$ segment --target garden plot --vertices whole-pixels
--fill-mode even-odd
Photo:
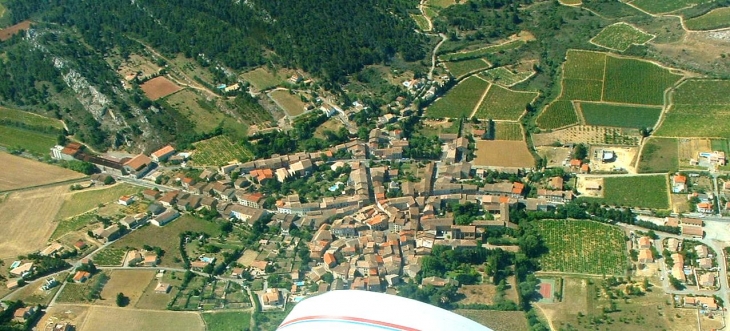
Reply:
[[[602,47],[614,50],[624,51],[632,45],[642,45],[654,38],[654,36],[643,31],[629,24],[622,22],[620,22],[606,27],[590,41],[592,43]]]

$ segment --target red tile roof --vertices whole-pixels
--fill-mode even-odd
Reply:
[[[152,153],[151,155],[156,157],[159,158],[164,156],[170,153],[173,153],[175,150],[172,146],[168,145]]]

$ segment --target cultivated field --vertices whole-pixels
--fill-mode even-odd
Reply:
[[[562,84],[562,90],[560,98],[566,100],[596,101],[601,101],[603,82],[596,80],[568,79],[563,79]]]
[[[522,126],[517,122],[513,122],[499,121],[495,123],[495,140],[504,140],[521,141],[525,139],[522,132]]]
[[[26,20],[21,22],[17,24],[4,29],[0,30],[0,41],[4,41],[9,39],[15,34],[22,30],[27,30],[30,28],[31,22]]]
[[[516,121],[522,116],[526,108],[539,94],[535,92],[529,92],[515,91],[507,89],[498,85],[493,84],[489,89],[486,96],[479,106],[475,116],[483,119],[487,118],[497,120],[511,120]]]
[[[571,101],[567,100],[557,100],[545,107],[545,108],[536,119],[537,126],[543,129],[551,130],[575,124],[579,122],[575,109]]]
[[[669,209],[669,201],[667,175],[663,175],[649,176],[613,177],[608,177],[604,178],[604,194],[603,203],[614,206],[625,206],[656,209]],[[642,189],[637,191],[637,187]]]
[[[197,94],[194,90],[188,89],[184,89],[180,91],[164,98],[163,101],[172,108],[176,109],[179,113],[187,117],[191,122],[195,124],[195,132],[202,133],[211,132],[221,124],[227,122],[236,122],[231,118],[217,108],[214,100],[209,100]]]
[[[566,55],[566,61],[563,66],[563,75],[564,79],[596,80],[602,81],[604,76],[604,71],[606,60],[606,55],[605,53],[576,50],[569,50]]]
[[[221,232],[217,223],[202,220],[189,215],[182,215],[181,217],[162,227],[148,226],[142,228],[129,234],[110,245],[111,248],[117,248],[132,247],[140,249],[145,245],[158,246],[165,252],[160,264],[162,266],[179,267],[183,265],[182,262],[174,262],[175,257],[180,259],[181,255],[179,249],[179,234],[186,231],[207,233],[212,237],[218,236]]]
[[[678,154],[678,146],[677,139],[671,138],[660,138],[652,137],[643,145],[642,153],[639,159],[638,168],[638,173],[652,173],[669,172],[677,170],[679,167]]]
[[[533,75],[535,71],[529,71],[515,72],[511,70],[504,67],[499,67],[495,68],[489,69],[480,74],[480,76],[493,83],[509,87],[514,85],[525,80]]]
[[[306,105],[301,99],[298,95],[289,93],[288,91],[282,90],[276,90],[269,93],[269,97],[278,105],[290,116],[297,116],[303,113]]]
[[[681,9],[694,6],[698,4],[702,4],[711,2],[714,0],[674,0],[670,1],[662,0],[636,0],[630,3],[641,9],[653,14],[667,13],[675,11]]]
[[[532,134],[534,146],[542,146],[551,145],[556,142],[560,142],[564,144],[575,143],[601,144],[608,145],[627,145],[631,146],[638,145],[640,138],[638,134],[638,130],[629,130],[621,128],[615,128],[577,125],[546,133]]]
[[[440,8],[444,8],[448,7],[457,3],[457,1],[453,0],[428,0],[427,2],[428,6],[438,7]]]
[[[206,312],[201,314],[206,326],[206,331],[238,331],[247,329],[250,324],[250,320],[251,316],[249,312],[235,311],[231,311],[227,312],[212,312],[210,313]]]
[[[540,263],[543,271],[552,271],[599,275],[625,275],[628,261],[624,233],[620,228],[598,222],[577,220],[544,220],[535,222],[536,226],[548,249],[548,253],[540,257]]]
[[[151,100],[156,100],[164,97],[181,90],[181,87],[164,77],[159,76],[148,81],[141,85],[141,88],[147,97]]]
[[[591,42],[602,47],[615,50],[624,51],[629,48],[633,44],[638,45],[642,45],[651,40],[654,37],[633,26],[623,22],[620,22],[615,24],[608,26],[592,39]]]
[[[66,218],[84,213],[98,207],[98,205],[118,201],[118,198],[125,195],[135,194],[143,190],[142,188],[128,184],[123,183],[119,183],[114,185],[98,188],[94,188],[78,191],[69,197],[64,201],[63,205],[56,218],[62,220]]]
[[[730,88],[730,81],[710,80],[689,80],[680,85],[672,96],[675,104],[670,108],[655,135],[659,136],[682,137],[730,137],[730,126],[725,124],[730,120],[730,96],[727,92]]]
[[[476,159],[472,162],[476,166],[500,167],[515,168],[530,168],[534,167],[535,162],[524,141],[506,141],[496,140],[492,141],[476,140]]]
[[[13,257],[33,252],[43,248],[57,225],[52,221],[63,204],[65,195],[68,191],[68,185],[11,193],[0,203],[0,214],[3,220],[3,231],[0,231],[0,258]]]
[[[439,60],[444,61],[459,61],[463,60],[470,59],[480,58],[490,54],[501,52],[512,49],[518,48],[526,43],[525,41],[520,39],[521,40],[515,40],[500,44],[477,49],[469,51],[447,54],[439,56]]]
[[[581,0],[559,0],[560,3],[564,5],[574,6],[583,4]]]
[[[95,305],[112,306],[116,306],[116,297],[117,293],[123,293],[129,300],[128,307],[134,307],[145,289],[154,276],[156,271],[154,270],[114,270],[111,273],[108,281],[103,288],[100,295],[101,299],[95,301]]]
[[[466,79],[451,89],[442,97],[438,99],[426,109],[426,116],[434,118],[457,118],[470,116],[474,109],[479,103],[486,90],[491,84],[479,78],[473,76]]]
[[[60,120],[54,119],[29,112],[10,108],[0,107],[0,122],[6,122],[4,121],[19,123],[29,126],[50,130],[58,130],[59,134],[64,127],[63,124]]]
[[[225,136],[218,136],[213,138],[195,143],[195,151],[192,157],[193,162],[199,166],[203,166],[207,165],[212,166],[219,166],[227,164],[232,161],[247,161],[254,157],[252,153],[242,145],[231,142],[230,139]]]
[[[695,30],[709,30],[730,27],[730,7],[723,7],[714,9],[707,13],[698,17],[695,17],[684,21],[685,25],[688,29]]]
[[[614,127],[637,128],[637,129],[653,127],[657,122],[663,109],[655,107],[634,106],[581,102],[579,108],[587,125],[606,126]]]
[[[606,72],[603,99],[605,101],[653,105],[664,105],[664,99],[663,95],[665,90],[677,82],[682,76],[672,73],[667,69],[652,63],[640,60],[617,58],[608,56],[606,66]],[[641,76],[641,80],[636,78]]]
[[[29,187],[85,177],[85,175],[63,168],[0,152],[0,164],[4,170],[0,174],[0,191]]]
[[[691,105],[730,105],[730,93],[726,93],[730,90],[730,80],[709,80],[693,79],[688,80],[677,87],[672,96],[674,104]]]
[[[526,331],[530,329],[524,313],[519,311],[499,311],[481,310],[461,309],[457,309],[452,312],[470,319],[483,325],[488,327],[494,331]]]
[[[415,14],[410,14],[410,17],[414,20],[420,30],[427,31],[429,30],[429,25],[427,20],[424,16]]]
[[[461,61],[445,62],[444,64],[447,69],[454,77],[458,79],[470,73],[489,68],[491,66],[489,62],[482,58],[474,58],[476,59],[460,60]]]
[[[124,326],[125,329],[132,330],[180,331],[202,331],[206,329],[201,317],[195,312],[153,311],[132,309],[128,307],[123,308],[113,307],[105,307],[93,306],[89,309],[88,316],[83,324],[77,328],[80,331],[93,331],[106,329],[110,326]]]
[[[266,68],[261,67],[243,74],[240,76],[245,80],[249,82],[259,91],[268,89],[276,86],[283,83],[284,80],[290,78],[278,73],[272,74]]]

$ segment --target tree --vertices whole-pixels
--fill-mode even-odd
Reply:
[[[677,290],[681,290],[685,289],[685,285],[680,281],[678,279],[671,275],[669,275],[669,280],[671,285]]]
[[[104,180],[104,182],[103,180],[104,185],[110,185],[114,183],[114,178],[111,176],[107,176]]]
[[[116,297],[116,305],[119,307],[124,307],[128,305],[129,303],[129,298],[125,296],[122,292],[119,292]]]
[[[333,280],[334,282],[334,278],[333,276],[329,271],[322,276],[322,280],[326,282],[327,283],[332,283]]]
[[[573,158],[582,160],[586,158],[588,155],[588,150],[585,144],[577,144],[574,149]]]

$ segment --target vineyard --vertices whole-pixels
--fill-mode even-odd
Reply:
[[[619,22],[605,28],[591,40],[591,42],[602,47],[615,50],[624,51],[629,48],[633,44],[642,45],[651,40],[653,36],[642,31],[630,25],[623,22]]]
[[[458,79],[472,72],[473,72],[489,68],[490,64],[485,60],[480,58],[466,60],[450,62],[445,62],[444,64],[448,70],[454,77]]]
[[[476,107],[485,91],[489,87],[489,83],[479,78],[472,76],[463,81],[446,93],[444,97],[438,99],[426,109],[426,116],[434,118],[442,118],[446,117],[453,118],[467,117],[471,115],[472,111]]]
[[[662,110],[661,108],[655,108],[635,106],[614,105],[598,103],[581,103],[580,108],[587,125],[608,126],[614,127],[639,128],[653,127],[658,120]]]
[[[554,129],[578,123],[578,118],[571,101],[565,100],[559,100],[553,102],[545,108],[536,120],[536,124],[543,129]]]
[[[673,95],[673,100],[674,104],[693,105],[730,105],[730,93],[726,93],[730,90],[730,80],[694,80],[689,80],[678,86]]]
[[[690,18],[692,19],[685,20],[685,24],[689,30],[709,30],[730,27],[730,7],[724,7],[720,8],[714,9],[707,13],[698,17]]]
[[[514,85],[525,80],[533,75],[534,71],[516,72],[516,73],[504,67],[496,67],[498,68],[489,69],[483,72],[480,76],[491,82],[505,86],[509,87]]]
[[[566,55],[567,59],[563,68],[564,72],[563,79],[570,79],[595,80],[603,81],[604,70],[606,61],[606,53],[573,50],[569,50]]]
[[[661,138],[651,137],[644,145],[642,149],[642,153],[639,158],[639,163],[637,169],[639,173],[654,173],[675,171],[679,168],[678,153],[678,144],[677,139],[671,138]]]
[[[495,123],[495,140],[510,140],[521,141],[524,139],[521,125],[516,122],[506,122],[500,121]]]
[[[503,44],[490,46],[470,51],[454,53],[439,56],[439,60],[444,61],[460,61],[470,59],[480,58],[490,54],[506,51],[507,50],[519,48],[521,46],[525,43],[523,40],[517,40],[509,42]]]
[[[518,120],[525,111],[527,105],[531,103],[538,95],[536,92],[525,92],[509,90],[498,85],[492,85],[483,101],[479,106],[476,115],[477,118],[488,118],[498,120]]]
[[[668,69],[660,67],[652,63],[633,59],[626,59],[611,57],[607,57],[606,72],[603,100],[607,101],[638,104],[655,105],[664,105],[664,91],[678,81],[682,76],[671,73]]]
[[[713,2],[713,0],[673,0],[669,1],[665,0],[637,0],[632,2],[632,6],[633,5],[646,11],[653,14],[656,14],[672,12],[680,9],[697,5]]]
[[[200,166],[204,165],[211,166],[219,166],[227,164],[228,162],[237,160],[242,161],[246,161],[253,158],[253,154],[243,146],[232,143],[226,136],[220,136],[199,142],[194,144],[195,150],[192,159],[196,165]]]
[[[609,177],[604,178],[604,194],[603,203],[615,206],[625,206],[656,209],[669,209],[667,178],[666,174],[653,176]],[[642,188],[637,190],[636,188]]]
[[[706,80],[689,80],[678,87],[673,96],[674,104],[667,114],[656,134],[660,136],[695,137],[725,137],[730,136],[730,127],[726,124],[730,119],[730,94],[726,92],[730,89],[730,81]]]
[[[540,262],[543,271],[551,271],[600,275],[625,275],[628,260],[626,252],[625,235],[621,229],[617,227],[592,221],[572,220],[544,220],[535,222],[536,226],[548,249],[548,253],[542,256]]]
[[[600,101],[601,99],[603,85],[603,81],[590,80],[568,79],[564,79],[562,82],[562,90],[561,99],[570,100],[595,101]]]

